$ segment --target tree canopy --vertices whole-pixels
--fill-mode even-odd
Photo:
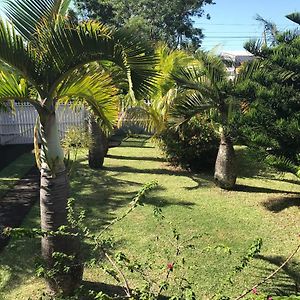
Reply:
[[[278,32],[274,37],[274,44],[270,47],[260,43],[260,41],[253,41],[246,44],[246,48],[256,56],[261,62],[263,67],[255,73],[251,81],[245,84],[246,98],[250,99],[250,105],[246,107],[246,112],[239,127],[245,143],[256,148],[260,148],[270,154],[268,157],[273,165],[280,168],[285,171],[298,172],[298,167],[293,167],[293,165],[299,166],[300,140],[300,99],[299,70],[300,40],[299,30],[294,31]],[[294,14],[287,17],[297,23],[300,21],[297,17],[300,14]]]
[[[97,19],[104,23],[118,27],[125,26],[135,30],[141,37],[155,41],[164,41],[169,47],[174,48],[179,46],[184,47],[189,47],[198,48],[201,44],[201,40],[203,36],[202,30],[194,27],[193,17],[203,17],[205,14],[203,7],[208,4],[214,4],[213,0],[166,0],[162,1],[150,0],[108,0],[104,1],[96,0],[75,0],[75,3],[83,17]],[[205,17],[209,18],[208,13]]]

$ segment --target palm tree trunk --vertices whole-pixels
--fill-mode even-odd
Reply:
[[[69,195],[69,183],[63,159],[63,151],[61,147],[55,113],[49,113],[40,116],[42,145],[41,150],[41,176],[40,199],[41,225],[41,229],[45,231],[57,231],[61,226],[68,225],[67,214],[67,203]],[[45,261],[47,270],[52,271],[52,276],[46,275],[48,286],[52,293],[62,293],[65,295],[70,295],[80,283],[82,279],[83,267],[80,261],[80,242],[79,237],[69,236],[47,236],[42,238],[42,256]],[[55,253],[59,253],[63,256],[73,256],[73,259],[65,259],[62,264],[57,264],[58,260],[54,256]],[[70,267],[68,271],[64,271],[64,266]]]
[[[216,185],[224,189],[230,190],[234,188],[236,181],[237,176],[236,173],[236,169],[235,154],[233,144],[231,138],[227,136],[222,131],[221,135],[219,148],[217,157],[215,165],[215,172],[214,177]]]
[[[108,149],[108,139],[93,116],[90,116],[89,121],[89,132],[91,136],[92,140],[92,142],[89,148],[89,152],[88,159],[90,168],[95,169],[101,169],[103,166],[104,161],[104,157],[106,156]]]

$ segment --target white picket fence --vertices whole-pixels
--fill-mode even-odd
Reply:
[[[0,112],[0,145],[17,144],[33,144],[33,139],[34,128],[36,121],[37,117],[37,113],[34,107],[28,103],[15,103],[15,110],[13,113],[9,112]],[[63,138],[65,133],[69,127],[73,127],[74,126],[78,127],[85,126],[87,116],[87,112],[83,109],[76,112],[70,108],[62,105],[57,110],[57,116],[59,124],[59,130],[61,138]]]

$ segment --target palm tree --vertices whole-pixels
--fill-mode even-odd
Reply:
[[[104,159],[108,151],[109,145],[109,136],[112,132],[111,128],[103,128],[101,121],[97,118],[91,113],[88,119],[88,131],[92,139],[92,143],[90,143],[89,147],[88,156],[88,160],[90,168],[95,169],[100,169],[103,167]],[[115,101],[117,105],[115,106],[117,114],[119,114],[120,103],[124,93],[125,94],[128,93],[128,81],[126,73],[118,68],[114,65],[110,63],[98,63],[93,64],[95,74],[96,73],[103,74],[103,75],[107,74],[110,79],[111,86],[107,86],[101,89],[101,93],[103,97],[108,97],[107,101]],[[111,90],[115,90],[115,95],[113,95],[113,100],[112,98]]]
[[[233,189],[235,185],[237,176],[236,172],[235,155],[233,144],[231,128],[231,119],[233,115],[234,108],[239,104],[236,97],[235,87],[240,81],[245,79],[249,76],[254,65],[246,68],[232,80],[229,79],[225,64],[221,58],[206,52],[197,52],[194,57],[199,61],[199,65],[182,68],[177,72],[173,74],[173,78],[175,79],[180,90],[177,97],[174,101],[174,105],[172,114],[176,117],[180,118],[179,123],[185,122],[197,114],[212,114],[217,113],[217,120],[219,125],[220,142],[219,149],[215,165],[215,169],[214,178],[217,185],[224,189]]]
[[[43,231],[55,231],[68,224],[67,215],[67,201],[69,193],[69,185],[64,160],[64,156],[59,137],[56,115],[56,106],[59,101],[75,101],[87,104],[93,112],[107,128],[111,128],[114,122],[116,109],[114,101],[98,97],[102,87],[99,75],[90,73],[82,75],[78,74],[79,69],[94,61],[111,61],[127,73],[130,92],[139,95],[145,93],[151,86],[152,78],[155,74],[153,66],[155,62],[155,55],[140,42],[135,40],[133,36],[122,30],[113,31],[104,25],[93,21],[83,22],[76,25],[63,16],[67,9],[70,0],[6,0],[6,11],[10,24],[0,20],[0,60],[7,68],[3,69],[0,78],[0,102],[15,99],[19,101],[27,101],[35,107],[39,116],[39,128],[41,143],[41,184],[40,193],[41,227]],[[48,278],[47,282],[51,292],[61,291],[65,294],[70,294],[81,280],[83,267],[80,261],[80,248],[78,239],[75,235],[63,236],[54,236],[46,235],[42,240],[42,255],[49,269],[54,266],[54,253],[59,252],[74,258],[69,270]]]
[[[157,136],[165,129],[168,124],[170,114],[170,110],[177,93],[176,83],[172,77],[171,74],[176,72],[181,67],[193,64],[193,58],[185,52],[180,50],[170,50],[166,44],[160,44],[156,49],[156,53],[158,58],[158,62],[156,68],[157,72],[161,75],[155,80],[155,87],[150,95],[142,101],[129,102],[125,104],[125,111],[122,116],[120,122],[126,122],[133,123],[143,127],[146,131],[154,133]]]
[[[109,143],[107,134],[103,131],[93,115],[92,114],[89,116],[88,123],[88,131],[91,137],[92,142],[90,146],[89,147],[88,157],[89,167],[93,169],[100,169],[102,168],[104,163],[104,159],[108,151]]]

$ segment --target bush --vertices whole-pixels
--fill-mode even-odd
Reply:
[[[212,125],[205,120],[199,117],[194,117],[188,122],[184,124],[178,129],[177,129],[170,125],[162,132],[159,138],[160,140],[160,146],[165,153],[168,160],[170,162],[174,165],[179,165],[193,171],[205,170],[213,167],[216,159],[219,143],[219,139],[212,126]]]

